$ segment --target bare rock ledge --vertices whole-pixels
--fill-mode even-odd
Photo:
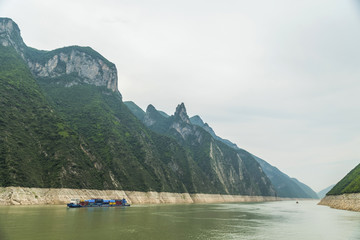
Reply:
[[[355,211],[359,211],[360,213],[360,193],[357,193],[353,194],[347,194],[337,195],[327,196],[320,201],[318,205],[323,205],[328,206],[332,208],[346,210]]]
[[[232,195],[210,194],[168,193],[170,192],[141,192],[133,191],[111,190],[72,189],[64,188],[59,189],[51,188],[36,188],[14,187],[0,187],[0,205],[56,205],[68,203],[72,198],[85,199],[95,198],[110,199],[119,199],[126,198],[129,203],[134,204],[163,204],[198,203],[212,203],[235,202],[261,202],[266,201],[289,200],[291,199],[286,199],[268,196],[252,196]]]

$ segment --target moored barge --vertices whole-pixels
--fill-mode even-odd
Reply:
[[[79,199],[71,199],[71,202],[67,204],[68,209],[69,208],[73,208],[92,207],[127,207],[131,205],[129,204],[128,204],[125,198],[124,198],[120,200],[118,199],[110,199],[112,200],[98,199],[81,200]]]

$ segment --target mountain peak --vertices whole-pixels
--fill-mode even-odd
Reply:
[[[20,30],[18,26],[12,19],[8,18],[0,18],[0,45],[7,47],[10,46],[14,47],[17,52],[21,54],[23,52],[25,45],[22,38],[20,34]]]
[[[182,103],[177,106],[175,114],[174,113],[175,118],[180,119],[180,120],[189,124],[190,124],[190,120],[188,115],[187,114],[186,109],[184,103]]]
[[[151,126],[155,124],[156,123],[164,121],[164,119],[166,119],[151,103],[147,108],[143,119],[143,123],[147,126]]]
[[[148,113],[152,112],[157,111],[155,107],[151,104],[149,104],[146,110],[146,113]]]

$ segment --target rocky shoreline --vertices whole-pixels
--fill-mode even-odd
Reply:
[[[328,206],[332,208],[345,210],[356,211],[360,212],[360,193],[357,193],[353,194],[349,194],[335,195],[327,196],[321,200],[318,204]]]
[[[269,196],[254,196],[232,195],[210,194],[200,194],[157,192],[143,192],[133,191],[111,190],[74,189],[62,188],[58,189],[52,188],[36,188],[14,187],[0,187],[0,205],[58,205],[68,203],[72,198],[85,199],[93,198],[114,199],[119,199],[126,198],[130,204],[169,204],[192,203],[213,203],[236,202],[259,202],[268,201],[291,200]]]

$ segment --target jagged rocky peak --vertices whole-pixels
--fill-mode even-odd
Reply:
[[[176,119],[180,119],[180,120],[189,124],[190,124],[190,120],[188,115],[187,114],[186,109],[184,103],[182,103],[177,106],[176,111],[174,115]]]
[[[155,107],[151,104],[149,104],[146,110],[146,113],[150,113],[155,112],[157,111]]]
[[[20,30],[18,26],[12,19],[8,18],[0,18],[0,44],[7,47],[10,46],[14,47],[17,52],[20,53],[23,58],[25,58],[24,57],[23,53],[26,46],[24,43],[20,34]]]

